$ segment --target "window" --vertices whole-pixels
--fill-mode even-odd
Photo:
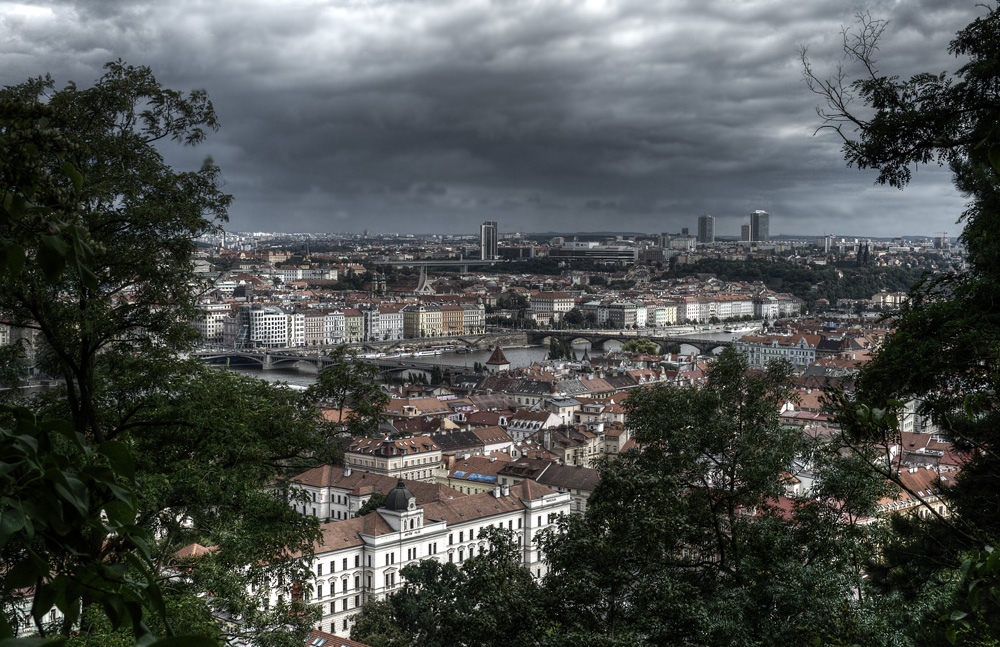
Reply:
[[[322,598],[323,596],[323,586],[321,585],[317,585],[316,592],[317,598]]]
[[[323,567],[321,563],[317,565],[317,576],[322,576],[323,574]]]
[[[372,557],[373,556],[369,555],[367,557],[367,566],[370,567],[371,567],[372,563]]]
[[[460,562],[463,561],[464,557],[464,551],[461,549],[459,549],[458,557],[458,561]]]
[[[360,576],[355,576],[354,581],[354,589],[357,590],[360,588]]]
[[[342,588],[343,592],[347,592],[348,588],[348,581],[346,577],[342,581]]]
[[[336,612],[336,602],[331,600],[330,605],[330,613],[332,614]]]
[[[348,628],[348,620],[345,618],[343,621],[343,629],[345,632]]]
[[[355,555],[355,568],[359,567],[360,565],[360,557],[359,555]]]
[[[521,529],[522,527],[522,519],[520,518],[518,518],[518,529]]]
[[[345,570],[348,568],[348,562],[347,558],[344,558],[342,562],[342,569]]]
[[[459,536],[459,542],[463,542],[464,540],[464,531],[460,531]]]
[[[342,603],[342,610],[344,611],[348,610],[348,600],[349,599],[345,598]]]
[[[354,599],[354,604],[355,608],[360,607],[360,596],[355,596]]]

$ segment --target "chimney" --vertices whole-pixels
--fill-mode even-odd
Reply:
[[[345,464],[344,471],[344,476],[347,477],[351,475],[351,468],[350,464]]]
[[[502,487],[502,492],[503,496],[510,496],[510,486],[505,484]]]
[[[496,498],[500,498],[501,494],[501,486],[499,485],[495,485],[493,489],[493,496]]]

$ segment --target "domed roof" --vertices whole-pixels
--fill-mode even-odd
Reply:
[[[386,497],[383,507],[389,510],[396,511],[406,511],[409,506],[409,500],[415,496],[406,486],[403,480],[399,479],[396,487],[389,491]]]

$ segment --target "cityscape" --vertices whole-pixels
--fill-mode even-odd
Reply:
[[[732,3],[512,0],[154,3],[0,2],[0,458],[0,643],[4,647],[268,647],[885,646],[995,645],[1000,637],[1000,244],[995,234],[1000,216],[1000,6],[932,2],[792,6],[772,0]]]

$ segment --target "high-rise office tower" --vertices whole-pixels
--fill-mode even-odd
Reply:
[[[740,240],[742,242],[748,242],[751,240],[750,233],[750,224],[745,224],[741,225]]]
[[[714,217],[710,215],[704,214],[698,217],[698,243],[714,243]]]
[[[750,214],[750,240],[757,242],[769,242],[769,214],[761,210],[756,210]]]
[[[498,256],[498,225],[496,221],[486,221],[481,225],[480,232],[481,256],[481,260],[495,260]]]

